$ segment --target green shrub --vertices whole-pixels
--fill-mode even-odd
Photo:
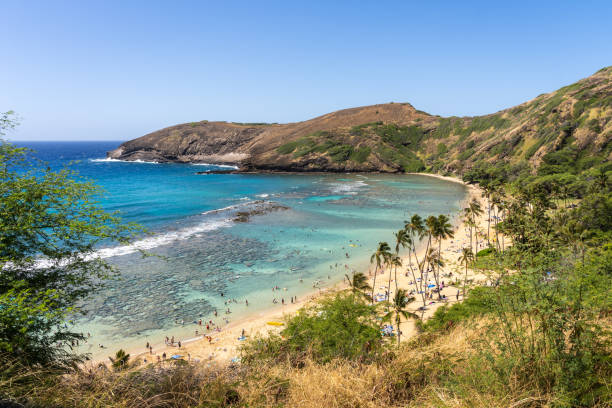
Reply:
[[[333,162],[339,163],[344,162],[349,159],[349,158],[353,153],[353,147],[350,145],[341,144],[343,145],[338,145],[333,147],[328,150],[328,153]]]
[[[267,338],[256,338],[246,343],[241,350],[242,361],[249,365],[261,361],[276,361],[289,360],[293,362],[298,362],[308,357],[320,362],[327,362],[337,358],[365,361],[371,361],[377,358],[383,350],[379,326],[374,319],[376,314],[375,307],[364,303],[360,297],[356,297],[349,293],[343,292],[322,300],[314,306],[301,309],[297,314],[287,320],[287,327],[281,332],[282,338],[277,336],[271,336]]]
[[[350,160],[354,161],[358,163],[363,163],[366,161],[369,156],[371,152],[371,148],[369,147],[362,147],[355,149],[350,156]]]
[[[277,148],[277,152],[280,154],[287,154],[291,153],[295,150],[298,145],[298,141],[293,141],[285,144]]]
[[[462,152],[458,155],[458,159],[461,160],[465,160],[472,156],[474,153],[474,149],[472,148],[470,148]]]
[[[492,312],[494,303],[494,289],[490,287],[477,287],[470,291],[468,296],[462,303],[456,303],[451,306],[443,306],[436,310],[433,316],[424,323],[420,321],[417,323],[421,331],[434,332],[451,328],[458,322],[470,319],[476,316]]]

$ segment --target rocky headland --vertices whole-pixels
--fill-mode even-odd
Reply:
[[[523,161],[535,168],[551,153],[567,148],[609,160],[612,132],[612,67],[607,67],[587,78],[548,94],[543,94],[523,104],[488,115],[472,117],[439,117],[418,110],[408,103],[390,103],[341,110],[302,122],[283,124],[216,122],[204,120],[172,126],[124,143],[108,153],[108,157],[119,160],[188,163],[204,163],[239,166],[238,172],[386,172],[393,173],[426,171],[435,172],[461,173],[482,161],[515,163]]]

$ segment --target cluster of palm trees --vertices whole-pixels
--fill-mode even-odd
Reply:
[[[428,297],[432,294],[428,285],[429,279],[432,274],[440,300],[440,283],[441,269],[444,265],[444,261],[441,256],[441,244],[443,240],[455,236],[450,220],[446,215],[430,216],[424,219],[416,213],[409,220],[404,222],[404,227],[393,234],[395,239],[393,251],[388,242],[379,242],[377,249],[372,255],[370,261],[375,266],[374,273],[373,286],[369,287],[367,277],[362,273],[355,272],[352,277],[345,275],[353,294],[369,301],[374,305],[377,276],[387,267],[389,273],[386,288],[386,314],[383,320],[390,320],[394,318],[398,328],[398,343],[399,341],[399,323],[402,316],[406,318],[411,317],[420,318],[415,314],[410,312],[405,308],[416,299],[406,290],[398,287],[397,270],[402,267],[402,259],[400,253],[402,249],[408,251],[408,269],[413,277],[414,292],[420,295],[423,304],[421,318],[424,313]],[[426,238],[426,248],[423,256],[420,260],[416,250],[418,244]],[[391,297],[391,283],[394,278],[395,284],[395,294],[392,301],[389,301]]]

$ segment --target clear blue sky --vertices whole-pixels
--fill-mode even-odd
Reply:
[[[59,1],[4,1],[0,6],[0,111],[16,110],[22,118],[20,129],[7,135],[13,140],[127,140],[175,123],[204,120],[288,122],[303,120],[342,108],[394,101],[412,103],[416,108],[438,115],[470,115],[490,113],[514,105],[581,79],[612,63],[612,1],[479,1],[379,1],[366,2],[314,1],[245,2]]]

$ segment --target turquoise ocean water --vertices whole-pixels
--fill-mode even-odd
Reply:
[[[146,342],[161,344],[166,335],[185,339],[193,336],[197,319],[214,320],[218,323],[279,306],[272,299],[289,301],[292,296],[302,296],[313,291],[313,283],[318,282],[319,287],[331,286],[355,269],[368,271],[370,255],[379,241],[393,241],[392,233],[403,226],[403,221],[415,212],[423,216],[442,214],[455,216],[467,191],[462,185],[423,176],[366,174],[231,175],[227,174],[197,175],[195,172],[220,168],[216,166],[117,162],[105,160],[105,152],[116,147],[120,142],[33,142],[18,144],[36,150],[35,155],[55,169],[74,161],[71,167],[106,189],[101,203],[108,211],[119,211],[125,220],[137,222],[148,229],[149,235],[138,238],[133,245],[101,248],[99,253],[120,269],[121,279],[109,282],[108,288],[90,299],[85,305],[88,315],[76,323],[80,329],[91,334],[90,341],[80,350],[91,352],[94,358],[106,355],[117,348],[143,349]],[[289,208],[251,217],[247,223],[232,222],[236,212],[271,208],[276,203]],[[156,255],[143,258],[138,247]],[[228,298],[237,300],[226,305]],[[217,308],[218,318],[212,317]],[[231,314],[224,313],[229,306]]]

